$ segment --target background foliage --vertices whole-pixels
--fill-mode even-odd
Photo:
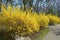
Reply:
[[[57,14],[59,16],[60,15],[59,10],[60,12],[60,5],[59,7],[60,3],[60,0],[0,0],[0,5],[4,4],[4,5],[8,6],[8,4],[9,4],[14,7],[17,6],[20,8],[24,8],[24,10],[32,8],[34,12],[35,11],[38,12],[38,13],[42,11],[42,12],[46,12],[46,15],[48,13]],[[0,9],[1,9],[1,8],[0,7]]]

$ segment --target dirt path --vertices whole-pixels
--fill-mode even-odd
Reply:
[[[42,39],[45,40],[60,40],[60,24],[52,27],[51,28],[51,29],[49,33],[47,34],[45,38]]]

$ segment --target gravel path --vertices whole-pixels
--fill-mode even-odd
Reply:
[[[44,40],[60,40],[60,24],[55,26],[50,26],[51,30],[50,31],[46,36],[46,37],[42,39]]]

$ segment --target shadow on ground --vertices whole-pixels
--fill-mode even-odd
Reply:
[[[52,32],[57,36],[59,36],[60,34],[60,30],[57,30]]]

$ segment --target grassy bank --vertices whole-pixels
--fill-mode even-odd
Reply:
[[[40,38],[41,40],[46,36],[50,29],[49,28],[45,28],[45,29],[41,31],[40,36]]]

